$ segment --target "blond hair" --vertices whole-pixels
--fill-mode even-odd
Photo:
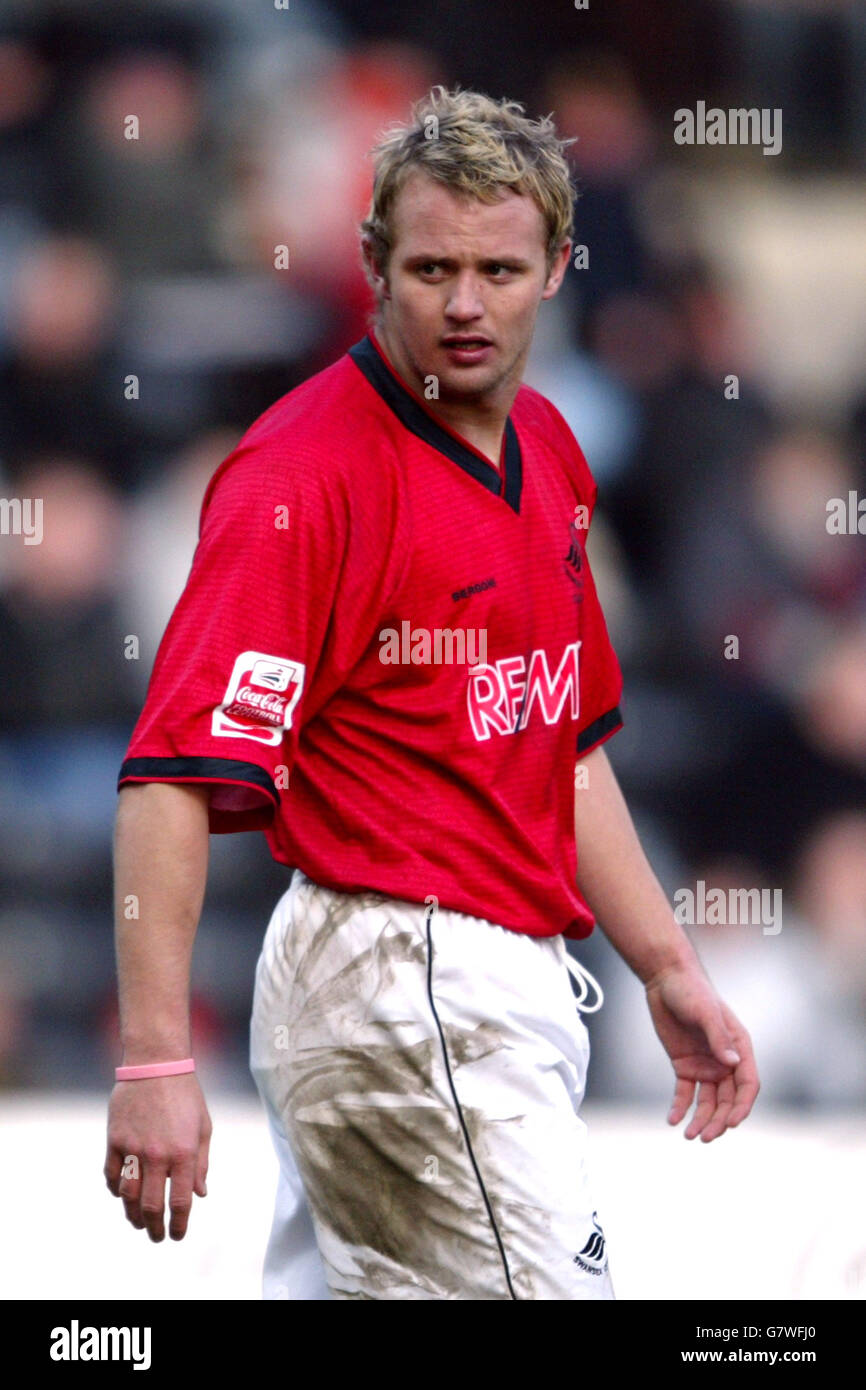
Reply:
[[[481,93],[457,88],[450,92],[439,84],[412,106],[411,121],[390,127],[371,152],[374,165],[374,183],[369,211],[359,230],[369,240],[379,273],[386,277],[393,240],[392,218],[395,200],[410,173],[420,169],[455,192],[490,204],[500,199],[504,187],[533,198],[544,217],[547,230],[546,259],[549,272],[561,243],[572,236],[575,194],[564,152],[572,139],[558,139],[551,115],[535,121],[526,116],[522,104],[506,99],[497,101]]]

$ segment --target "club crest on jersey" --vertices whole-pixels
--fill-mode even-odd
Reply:
[[[304,664],[254,651],[245,651],[237,657],[222,703],[214,709],[212,719],[212,735],[217,736],[251,739],[264,744],[279,745],[286,729],[291,727],[292,715],[302,692],[305,676]]]
[[[504,658],[493,664],[476,665],[472,670],[467,687],[468,710],[473,732],[478,741],[486,740],[492,733],[510,734],[526,727],[535,709],[546,724],[557,724],[567,701],[571,720],[579,716],[579,640],[566,646],[556,671],[551,674],[546,651],[542,648],[532,650],[528,666],[523,656]]]
[[[584,594],[583,551],[582,543],[577,519],[573,519],[570,524],[569,533],[570,544],[568,552],[564,559],[567,574],[574,586],[573,596],[576,602],[581,602]]]

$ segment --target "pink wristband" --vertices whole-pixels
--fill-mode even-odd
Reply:
[[[115,1076],[117,1081],[126,1081],[176,1075],[193,1072],[195,1068],[194,1058],[161,1063],[146,1064],[135,1066],[123,1066],[115,1068]]]

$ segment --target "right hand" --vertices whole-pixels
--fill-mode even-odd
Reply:
[[[123,1201],[127,1218],[136,1229],[146,1229],[154,1243],[165,1238],[165,1182],[170,1181],[169,1208],[170,1213],[169,1234],[174,1241],[182,1239],[187,1230],[193,1195],[206,1196],[206,1180],[212,1123],[195,1072],[176,1076],[117,1082],[109,1101],[107,1150],[104,1173],[109,1190]]]

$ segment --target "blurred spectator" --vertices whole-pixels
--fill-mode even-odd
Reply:
[[[638,582],[655,586],[696,533],[683,523],[684,511],[704,515],[713,489],[735,489],[743,458],[765,438],[770,422],[769,411],[750,383],[749,357],[738,306],[705,265],[693,262],[668,275],[664,290],[624,301],[612,299],[596,318],[592,340],[600,358],[641,394],[644,426],[631,473],[609,498],[613,518],[622,536]],[[725,377],[732,372],[740,379],[738,400],[725,398]],[[668,630],[670,614],[662,620]]]
[[[802,909],[814,923],[823,941],[828,960],[832,961],[839,982],[866,1003],[866,954],[862,949],[862,939],[866,926],[866,811],[826,817],[803,848],[798,887]]]
[[[866,85],[866,52],[863,9],[857,0],[731,0],[736,36],[736,48],[733,60],[741,92],[761,92],[761,104],[784,110],[785,150],[799,159],[820,157],[826,148],[841,149],[862,159],[863,90]]]
[[[30,731],[125,722],[136,709],[130,661],[124,658],[125,638],[115,590],[122,550],[123,518],[118,499],[88,462],[54,456],[36,460],[18,476],[19,495],[42,503],[42,542],[29,546],[23,536],[8,537],[3,548],[7,563],[0,600],[0,649],[3,653],[1,717],[5,727]]]
[[[115,270],[97,243],[66,234],[40,237],[31,246],[20,246],[6,289],[6,312],[0,360],[0,446],[13,472],[31,454],[53,452],[87,455],[106,477],[119,482],[129,477],[135,456],[124,411],[123,378],[113,354],[119,291]]]
[[[215,428],[194,441],[162,471],[150,486],[143,489],[128,513],[127,541],[120,592],[127,630],[140,636],[143,660],[135,665],[142,699],[158,644],[188,576],[198,538],[199,519],[204,493],[213,473],[235,446],[239,436],[235,430]]]
[[[63,194],[65,214],[79,230],[106,243],[125,274],[136,278],[153,271],[201,271],[216,262],[211,243],[211,202],[215,180],[214,151],[205,139],[202,80],[197,72],[178,54],[145,49],[113,55],[90,71],[57,141],[62,166],[70,171]]]
[[[45,128],[53,84],[52,69],[28,34],[26,26],[0,14],[0,204],[7,213],[31,211],[37,216],[43,215],[51,200],[51,172],[45,138]]]
[[[576,274],[583,318],[590,317],[609,297],[644,286],[648,271],[648,249],[644,241],[637,202],[643,174],[651,159],[654,141],[651,121],[627,65],[614,54],[577,51],[559,62],[549,75],[544,103],[555,111],[560,136],[576,141],[567,149],[578,190],[574,243],[588,247],[588,266]]]
[[[20,1061],[25,1054],[29,990],[26,982],[21,979],[20,965],[0,948],[0,1090],[18,1088],[28,1080]],[[0,941],[2,941],[2,926],[0,926]]]
[[[785,698],[796,697],[816,660],[826,671],[825,652],[848,615],[857,613],[866,598],[866,550],[859,536],[828,532],[827,501],[836,497],[845,499],[858,482],[858,470],[842,445],[818,429],[792,428],[777,434],[750,457],[736,456],[723,467],[705,471],[687,497],[680,489],[677,520],[682,529],[679,541],[661,560],[660,573],[680,636],[700,658],[716,667],[728,633],[739,637],[739,654],[721,667],[730,679],[755,681]]]
[[[322,46],[290,86],[277,79],[247,111],[243,135],[245,179],[239,186],[234,215],[236,256],[244,255],[255,264],[273,267],[276,246],[287,245],[290,256],[290,284],[330,309],[332,328],[307,363],[309,373],[326,366],[366,333],[373,300],[361,266],[357,226],[368,209],[372,180],[368,151],[390,122],[405,118],[411,103],[437,78],[424,53],[407,45],[381,43],[345,53]]]
[[[790,876],[800,841],[829,810],[866,803],[866,559],[860,537],[827,532],[827,500],[847,494],[858,474],[842,443],[826,433],[800,427],[781,432],[751,456],[736,455],[685,490],[679,488],[668,554],[660,564],[655,588],[665,616],[664,658],[669,679],[688,681],[701,706],[706,742],[716,757],[681,774],[679,844],[688,855],[747,852],[767,874]]]
[[[525,381],[553,401],[577,437],[604,498],[609,485],[621,479],[631,463],[638,436],[640,416],[636,396],[593,356],[572,346],[569,328],[569,292],[571,285],[568,281],[561,295],[542,305],[525,375]]]

